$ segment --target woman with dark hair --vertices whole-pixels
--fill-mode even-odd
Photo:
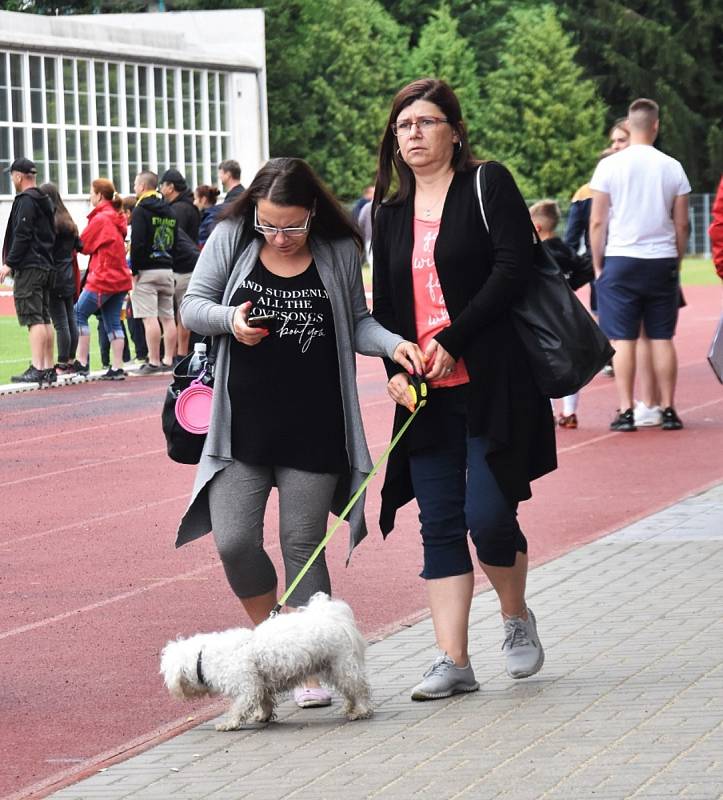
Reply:
[[[364,436],[355,378],[355,352],[386,357],[410,373],[423,368],[418,347],[383,329],[368,313],[361,275],[361,240],[350,220],[307,163],[297,158],[278,158],[267,162],[241,196],[224,208],[222,219],[202,252],[180,310],[185,326],[203,335],[218,337],[214,394],[210,426],[197,473],[192,499],[178,531],[177,547],[212,531],[230,586],[256,625],[266,619],[277,602],[277,573],[264,548],[263,520],[270,489],[276,484],[279,495],[279,538],[288,586],[293,581],[325,534],[329,510],[338,514],[369,473],[372,465]],[[289,605],[297,608],[318,591],[330,592],[330,581],[323,551],[291,595]],[[294,694],[301,707],[329,705],[330,695],[312,680]],[[351,549],[367,534],[361,499],[350,513]]]
[[[474,570],[467,539],[469,532],[480,565],[499,597],[505,633],[503,648],[508,675],[517,679],[537,673],[544,659],[532,612],[526,606],[527,542],[517,521],[517,504],[531,496],[530,482],[556,467],[554,427],[549,400],[537,389],[511,318],[510,307],[524,295],[533,267],[533,226],[525,203],[508,170],[496,162],[484,164],[486,183],[484,202],[488,232],[473,188],[479,163],[472,155],[457,96],[445,82],[427,77],[407,85],[396,95],[381,143],[375,197],[373,315],[385,328],[419,344],[424,353],[426,377],[431,387],[429,402],[390,459],[382,492],[381,527],[385,536],[392,530],[397,509],[415,497],[419,505],[426,585],[440,655],[412,692],[414,700],[429,700],[478,689],[468,654],[468,623],[474,587]],[[408,377],[388,360],[389,394],[398,404],[394,425],[395,433],[408,415]],[[396,175],[398,188],[390,193]]]
[[[70,374],[75,370],[73,365],[78,341],[78,330],[74,310],[74,304],[78,291],[79,279],[76,256],[81,247],[78,235],[78,228],[64,204],[56,186],[50,182],[40,186],[39,190],[50,198],[54,206],[55,230],[56,234],[53,255],[55,270],[55,282],[50,294],[50,314],[56,333],[58,358],[54,368],[56,374]]]
[[[125,344],[124,330],[121,321],[121,312],[124,299],[132,284],[130,271],[126,261],[125,238],[127,227],[126,218],[122,211],[122,201],[110,180],[101,178],[93,181],[90,196],[92,210],[88,216],[88,223],[81,236],[82,252],[90,256],[85,284],[76,304],[75,309],[79,331],[78,354],[75,368],[81,374],[88,374],[90,332],[88,319],[91,314],[100,311],[104,330],[110,343],[111,365],[102,378],[109,380],[122,380],[126,377],[123,368],[123,352]]]
[[[198,243],[200,247],[204,246],[218,220],[218,214],[222,207],[216,203],[220,193],[219,188],[212,186],[203,184],[196,187],[194,194],[194,203],[201,213],[201,219],[198,236]]]

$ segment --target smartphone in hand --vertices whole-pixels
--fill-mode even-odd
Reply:
[[[265,328],[271,333],[276,331],[277,317],[272,314],[248,317],[247,324],[248,326],[254,328],[260,327]]]

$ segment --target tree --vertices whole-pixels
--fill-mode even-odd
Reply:
[[[405,60],[407,34],[384,10],[376,0],[305,0],[271,0],[267,15],[268,22],[267,57],[269,81],[269,109],[272,154],[301,156],[310,162],[338,195],[347,199],[358,196],[362,187],[370,183],[374,175],[377,148],[393,96],[403,83],[402,68]]]
[[[408,33],[374,0],[265,0],[266,21],[267,86],[271,156],[301,156],[314,167],[336,194],[345,199],[357,197],[362,188],[371,182],[375,172],[377,147],[392,98],[402,84],[402,66],[406,59]],[[166,7],[175,10],[200,8],[259,7],[255,0],[167,0]]]
[[[457,21],[452,17],[449,6],[445,2],[432,15],[429,21],[421,30],[418,44],[411,52],[408,60],[406,80],[429,76],[445,80],[454,90],[461,104],[463,115],[473,147],[481,141],[482,121],[480,94],[480,83],[474,54],[467,41],[459,34]]]
[[[511,30],[513,23],[509,12],[517,9],[535,7],[539,5],[538,0],[447,0],[451,16],[457,21],[459,34],[465,38],[475,56],[478,75],[483,76],[499,66],[498,59],[501,44]],[[427,23],[437,7],[440,0],[382,0],[383,4],[391,15],[410,31],[410,43],[413,47],[418,44],[422,29]]]
[[[583,76],[582,70],[575,62],[576,49],[563,29],[552,6],[544,6],[540,11],[522,10],[513,12],[514,25],[500,57],[501,67],[488,76],[485,83],[484,122],[486,156],[502,161],[512,170],[524,195],[529,199],[544,197],[568,197],[589,177],[604,143],[602,133],[605,108],[599,97],[594,83]]]
[[[720,89],[723,78],[723,45],[720,32],[723,27],[723,3],[716,0],[561,0],[563,23],[579,43],[579,60],[589,75],[594,76],[611,111],[609,121],[626,113],[629,103],[637,97],[651,97],[661,105],[661,132],[657,145],[682,162],[696,191],[712,191],[719,179],[723,155],[723,94]]]

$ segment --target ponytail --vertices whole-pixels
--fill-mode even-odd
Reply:
[[[122,203],[120,196],[116,193],[115,186],[111,180],[104,178],[98,178],[91,183],[93,192],[100,195],[105,200],[110,201],[116,210],[120,210]]]

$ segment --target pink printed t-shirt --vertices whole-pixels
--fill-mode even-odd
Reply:
[[[434,246],[440,230],[440,220],[426,221],[414,218],[414,244],[412,254],[412,274],[417,341],[423,351],[437,333],[451,324],[449,315],[441,288],[434,258]],[[469,382],[469,376],[461,357],[456,363],[454,370],[449,376],[430,382],[433,387],[451,387]]]

